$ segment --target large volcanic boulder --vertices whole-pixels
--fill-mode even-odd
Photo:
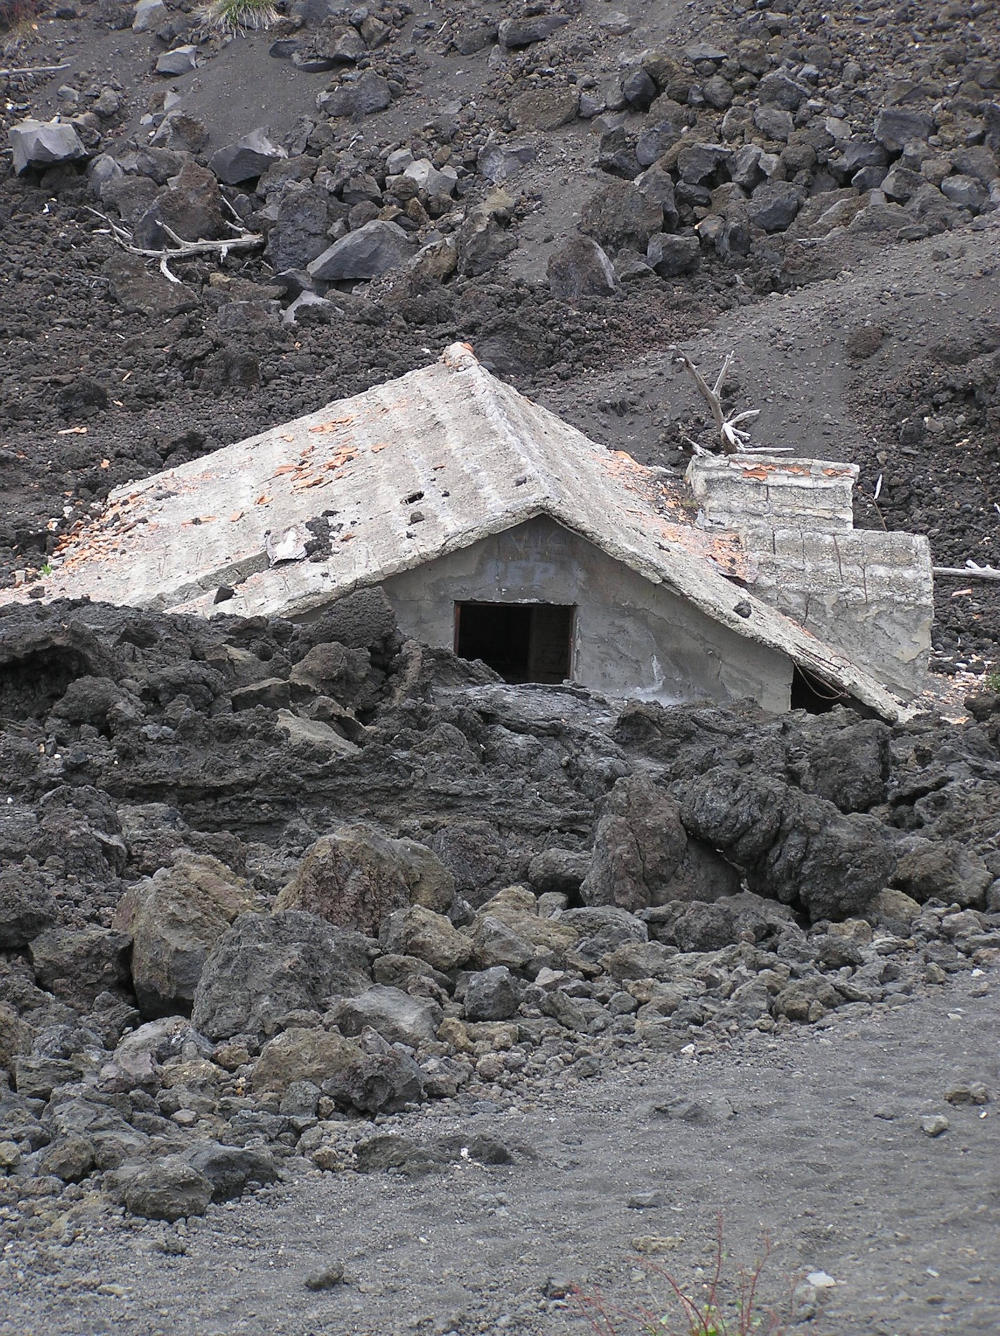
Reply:
[[[395,839],[361,823],[343,825],[314,842],[291,880],[279,894],[276,909],[298,909],[317,914],[331,922],[376,936],[391,914],[414,903],[440,913],[450,908],[454,895],[454,877],[428,848],[409,839]]]
[[[680,786],[681,818],[688,832],[710,844],[744,872],[749,890],[804,909],[812,922],[824,919],[838,920],[864,912],[889,879],[897,861],[890,831],[873,816],[842,814],[832,802],[804,793],[772,777],[718,767]]]
[[[195,993],[192,1020],[199,1031],[213,1039],[224,1039],[240,1033],[256,1034],[270,1032],[290,1011],[325,1011],[331,999],[358,994],[370,987],[368,941],[359,934],[336,927],[315,915],[297,911],[287,911],[268,916],[242,914],[219,939],[207,960]]]
[[[212,946],[238,915],[250,911],[252,904],[245,883],[215,858],[191,854],[180,857],[172,867],[162,869],[127,891],[116,909],[113,925],[133,937],[132,977],[137,999],[144,1016],[152,1017],[190,1010],[204,963]]]
[[[581,896],[587,905],[613,905],[631,912],[677,900],[711,901],[739,890],[739,877],[732,866],[690,836],[682,823],[679,802],[645,776],[632,776],[618,780],[600,810],[590,868],[581,887]]]

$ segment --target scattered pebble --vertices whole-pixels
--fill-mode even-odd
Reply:
[[[924,1115],[920,1121],[921,1130],[929,1137],[935,1138],[940,1136],[949,1129],[950,1125],[949,1119],[943,1114]]]
[[[335,1261],[322,1267],[308,1276],[305,1281],[306,1288],[313,1291],[321,1291],[333,1288],[345,1282],[345,1268],[343,1262]]]

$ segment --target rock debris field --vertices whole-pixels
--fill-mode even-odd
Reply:
[[[956,707],[893,726],[844,710],[770,718],[754,708],[611,701],[572,687],[509,686],[484,667],[403,640],[378,590],[351,595],[310,625],[28,601],[0,612],[0,1333],[24,1336],[641,1333],[644,1309],[687,1331],[669,1284],[705,1301],[722,1230],[721,1309],[769,1245],[758,1288],[763,1326],[815,1336],[975,1336],[998,1327],[998,961],[1000,957],[1000,717],[997,583],[937,580],[934,679]],[[605,444],[679,473],[709,425],[670,349],[677,342],[710,373],[734,350],[727,408],[759,407],[754,441],[859,464],[856,523],[928,533],[938,566],[996,565],[1000,529],[998,482],[1000,27],[989,3],[530,3],[282,1],[259,30],[172,0],[2,0],[0,412],[0,579],[29,588],[111,490],[416,367],[463,338],[486,366]]]

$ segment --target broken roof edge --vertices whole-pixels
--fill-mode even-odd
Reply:
[[[483,377],[493,379],[475,356],[470,344],[457,342],[450,345],[433,360],[387,382],[377,382],[366,389],[345,397],[328,401],[316,409],[288,421],[279,422],[258,432],[138,479],[129,480],[109,491],[101,507],[100,518],[117,508],[131,509],[148,493],[163,487],[166,482],[183,484],[189,477],[198,476],[204,469],[206,461],[228,449],[239,446],[249,450],[273,437],[276,433],[298,428],[308,431],[310,427],[322,423],[332,408],[344,409],[385,385],[417,379],[440,363],[453,372],[479,371]]]
[[[653,563],[630,548],[558,512],[549,516],[565,528],[587,540],[649,582],[662,585],[696,606],[702,613],[740,637],[787,656],[796,665],[872,709],[891,722],[905,722],[914,712],[906,702],[845,656],[744,587],[733,582],[709,562],[699,564],[696,577],[688,581],[679,574],[687,565],[686,554],[673,553],[675,570]],[[729,595],[750,606],[751,617],[743,617],[729,606]]]

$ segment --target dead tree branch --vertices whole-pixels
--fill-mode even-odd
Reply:
[[[949,578],[989,581],[1000,581],[1000,569],[989,567],[979,567],[974,565],[960,568],[933,566],[932,571],[933,575]]]
[[[55,73],[70,68],[70,62],[57,65],[0,69],[0,78],[10,78],[28,75]]]
[[[203,239],[188,241],[180,237],[165,222],[160,225],[173,245],[157,249],[136,247],[133,243],[132,234],[125,228],[97,210],[88,207],[89,212],[104,222],[112,239],[127,252],[147,258],[159,260],[161,272],[172,282],[180,282],[167,268],[167,262],[194,256],[216,254],[224,261],[229,252],[250,250],[264,245],[264,236],[240,230],[237,236],[216,240]]]
[[[718,450],[725,455],[746,452],[789,453],[789,447],[763,447],[749,445],[750,433],[739,425],[758,416],[760,411],[755,409],[745,410],[727,417],[721,402],[721,390],[734,360],[733,353],[727,354],[714,385],[710,386],[689,357],[675,344],[669,350],[675,360],[681,363],[692,378],[710,410],[718,437]],[[705,448],[686,438],[697,453]]]

